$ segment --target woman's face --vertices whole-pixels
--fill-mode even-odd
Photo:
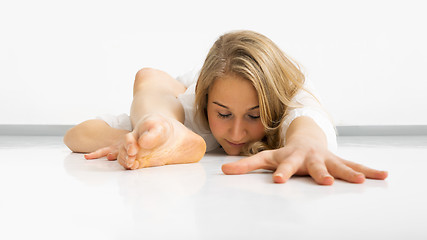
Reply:
[[[239,155],[242,151],[243,147],[249,143],[261,140],[265,134],[264,127],[260,119],[260,114],[258,98],[256,90],[249,81],[238,76],[234,75],[226,75],[225,77],[216,79],[210,88],[208,95],[207,112],[210,128],[214,136],[218,142],[223,148],[228,155]]]

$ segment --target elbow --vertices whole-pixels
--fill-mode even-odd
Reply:
[[[65,134],[63,140],[64,144],[73,152],[79,152],[78,145],[79,140],[78,139],[78,135],[79,137],[77,126],[74,126],[74,127],[68,130]]]
[[[93,133],[91,130],[93,120],[88,120],[76,126],[75,126],[68,130],[64,136],[63,141],[66,146],[73,152],[80,153],[84,153],[91,152],[92,150],[88,140]]]
[[[79,124],[79,125],[75,126],[68,130],[64,136],[63,141],[66,146],[73,152],[80,153],[85,153],[92,152],[100,148],[100,147],[104,147],[109,144],[102,143],[103,138],[102,133],[100,138],[100,133],[104,132],[105,128],[103,128],[107,125],[104,121],[100,120],[92,119],[94,120],[88,120]]]

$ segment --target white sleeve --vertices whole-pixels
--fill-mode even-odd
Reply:
[[[114,128],[119,129],[125,130],[132,131],[132,126],[130,118],[128,114],[122,113],[124,114],[116,115],[106,114],[98,116],[95,118],[97,119],[105,121],[108,125]]]
[[[306,83],[301,91],[293,98],[292,102],[298,104],[302,105],[302,107],[290,108],[284,120],[282,127],[282,138],[285,139],[286,133],[288,128],[292,122],[294,120],[299,117],[304,116],[312,118],[318,126],[322,129],[325,134],[327,139],[328,147],[329,151],[336,153],[337,149],[337,145],[336,132],[334,125],[330,116],[322,106],[318,97],[316,98],[304,89],[306,89],[314,94],[314,89],[310,83]]]
[[[194,83],[187,88],[186,92],[178,96],[178,100],[179,100],[184,110],[185,118],[184,125],[189,129],[203,138],[206,143],[206,152],[208,152],[216,149],[220,146],[211,132],[210,129],[205,129],[200,122],[196,121],[195,116],[195,91],[196,83]]]
[[[201,67],[198,66],[193,68],[189,71],[185,72],[185,73],[178,76],[175,79],[184,84],[186,88],[190,87],[192,84],[196,83],[199,76]]]

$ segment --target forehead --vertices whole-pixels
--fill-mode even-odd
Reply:
[[[241,77],[237,75],[226,75],[218,79],[217,78],[209,89],[208,95],[209,101],[221,101],[225,104],[232,105],[236,104],[253,105],[258,105],[258,95],[255,89],[250,81]]]

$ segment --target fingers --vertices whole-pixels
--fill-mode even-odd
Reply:
[[[117,158],[118,152],[116,151],[112,151],[111,147],[104,147],[106,148],[102,148],[94,152],[84,155],[84,157],[88,160],[97,159],[106,156],[107,159],[111,161],[116,160]]]
[[[345,160],[342,159],[341,161],[346,165],[356,171],[363,173],[367,178],[374,179],[383,180],[387,178],[388,176],[388,172],[386,171],[382,171],[370,168],[360,164]]]
[[[107,154],[106,158],[110,161],[116,160],[118,155],[118,151],[113,151],[115,152],[111,152]]]
[[[318,184],[323,185],[332,185],[334,181],[334,179],[329,173],[326,167],[325,162],[320,160],[313,157],[310,161],[306,164],[307,170],[310,175]]]
[[[106,156],[110,153],[110,147],[104,147],[106,148],[102,148],[95,151],[91,153],[84,155],[85,159],[89,160],[94,159],[100,158]]]
[[[222,165],[222,170],[225,174],[229,175],[244,174],[253,171],[257,169],[271,169],[267,166],[266,162],[266,158],[271,157],[269,152],[268,151],[264,151],[250,157],[244,158],[239,160],[235,162],[229,163]]]
[[[290,161],[286,162],[282,162],[277,168],[273,175],[273,181],[276,183],[284,183],[290,179],[296,172],[298,169],[298,167],[295,161]]]
[[[362,173],[354,170],[350,167],[344,164],[343,162],[336,159],[333,159],[326,161],[326,165],[329,171],[333,176],[346,181],[353,183],[363,183],[365,180],[365,175]]]

